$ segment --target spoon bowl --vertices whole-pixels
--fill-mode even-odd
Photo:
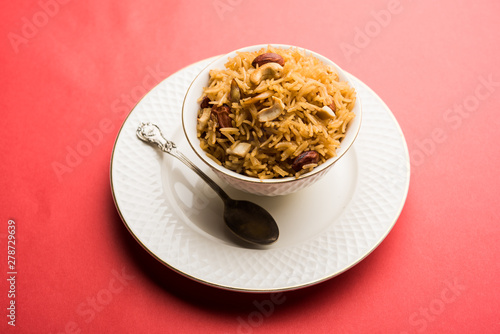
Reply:
[[[274,219],[268,211],[253,202],[237,200],[230,198],[225,191],[178,150],[175,143],[166,139],[157,125],[150,123],[141,123],[136,132],[138,138],[147,143],[156,145],[160,150],[173,156],[182,162],[201,177],[220,197],[224,203],[224,222],[231,232],[242,240],[255,245],[269,245],[277,241],[279,234],[279,229]]]
[[[277,241],[279,234],[278,225],[269,222],[274,221],[272,216],[264,209],[253,202],[229,199],[224,201],[224,220],[226,224],[233,233],[241,238],[243,235],[245,240],[254,244],[265,245],[271,244]]]

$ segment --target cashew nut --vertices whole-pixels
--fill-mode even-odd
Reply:
[[[271,107],[265,108],[259,111],[257,115],[258,120],[262,122],[271,121],[275,119],[282,113],[284,109],[284,105],[282,101],[278,98],[273,96],[272,98],[273,100],[273,104]]]
[[[270,62],[265,64],[253,71],[250,76],[250,80],[252,84],[257,85],[262,81],[268,79],[276,79],[282,76],[283,71],[283,67],[279,64],[274,62]]]

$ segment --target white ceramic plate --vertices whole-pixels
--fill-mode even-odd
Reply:
[[[190,65],[166,79],[148,93],[135,107],[124,122],[116,140],[111,161],[111,185],[116,206],[127,228],[141,245],[160,261],[174,270],[199,282],[225,289],[242,291],[263,292],[297,289],[315,284],[342,273],[362,260],[382,242],[394,225],[403,207],[409,187],[410,169],[408,150],[402,131],[389,109],[373,91],[356,78],[352,78],[363,103],[363,123],[353,148],[317,183],[306,189],[290,195],[274,197],[261,197],[241,192],[227,186],[192,152],[183,133],[181,123],[181,111],[184,95],[191,82],[200,71],[211,62],[213,58]],[[176,143],[180,150],[209,175],[213,177],[234,198],[254,201],[271,212],[280,227],[280,238],[276,243],[263,249],[254,249],[243,246],[226,230],[222,220],[222,202],[200,178],[176,159],[144,143],[137,138],[135,132],[140,122],[153,122],[160,126],[165,136]]]

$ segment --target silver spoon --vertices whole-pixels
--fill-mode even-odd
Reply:
[[[178,159],[199,175],[221,198],[224,203],[224,220],[226,225],[235,235],[244,240],[253,244],[264,245],[268,245],[273,243],[278,239],[279,233],[278,227],[272,216],[266,210],[254,203],[247,201],[235,200],[231,198],[210,178],[179,151],[178,151],[175,143],[164,138],[158,126],[151,123],[141,123],[136,132],[138,137],[145,142],[156,144],[162,151],[171,155]]]

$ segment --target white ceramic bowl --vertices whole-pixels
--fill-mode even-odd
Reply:
[[[235,57],[237,52],[257,51],[268,46],[267,44],[247,47],[231,52],[218,58],[199,73],[190,86],[185,97],[182,110],[182,119],[184,132],[191,147],[202,160],[222,179],[232,186],[243,191],[254,194],[268,196],[286,195],[302,189],[316,182],[329,171],[333,164],[341,158],[353,144],[360,128],[361,122],[361,103],[358,93],[353,111],[356,116],[349,124],[346,134],[337,150],[337,156],[332,158],[310,171],[297,178],[291,177],[261,180],[257,178],[239,174],[219,165],[209,158],[201,148],[196,129],[199,106],[198,100],[203,94],[203,88],[208,86],[209,76],[209,71],[215,68],[222,69],[229,58]],[[327,58],[304,48],[299,49],[304,49],[306,53],[314,56],[326,64],[332,65],[337,69],[340,80],[348,82],[352,87],[357,88],[339,66]],[[287,49],[294,46],[287,45],[272,44],[273,47]]]

